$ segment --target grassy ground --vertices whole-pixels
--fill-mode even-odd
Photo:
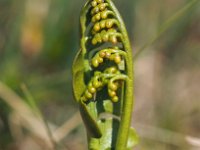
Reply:
[[[39,150],[48,149],[75,150],[86,149],[86,138],[84,128],[81,122],[76,103],[73,100],[71,81],[71,67],[73,59],[79,47],[79,13],[85,1],[81,0],[23,0],[19,1],[11,0],[0,0],[0,150]],[[121,13],[127,27],[135,56],[135,101],[133,120],[132,124],[136,129],[140,137],[140,144],[135,148],[139,150],[196,150],[200,149],[200,95],[199,91],[200,87],[199,81],[200,73],[200,4],[198,0],[166,0],[162,1],[152,0],[123,0],[114,0]]]

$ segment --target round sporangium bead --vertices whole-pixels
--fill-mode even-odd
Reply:
[[[87,90],[86,89],[85,96],[86,98],[91,99],[92,97],[92,93],[91,93]]]
[[[102,0],[96,0],[99,4],[103,2]]]
[[[111,67],[109,70],[110,73],[116,73],[117,69],[116,67]]]
[[[112,35],[114,36],[110,36],[110,43],[111,41],[114,45],[115,44],[117,43],[117,39],[116,36]]]
[[[93,18],[92,16],[92,21],[93,23],[97,21],[96,20],[95,15]]]
[[[97,6],[97,2],[94,0],[91,2],[91,4],[93,7]]]
[[[108,88],[114,91],[116,91],[118,87],[117,86],[117,85],[113,83],[109,83],[108,86]]]
[[[106,53],[103,51],[102,50],[99,54],[100,57],[103,58],[105,57]]]
[[[98,80],[98,77],[96,77],[102,73],[99,71],[95,71],[94,74],[95,77],[93,78],[96,80]]]
[[[113,24],[113,21],[111,20],[107,20],[106,22],[106,26],[107,28],[111,28]]]
[[[97,13],[95,16],[95,18],[97,21],[101,19],[101,17],[100,13]]]
[[[89,88],[88,87],[88,91],[93,94],[96,92],[96,89],[93,87]]]
[[[95,35],[95,40],[96,38],[97,42],[101,43],[102,41],[101,35],[98,33]]]
[[[109,59],[111,60],[111,61],[115,59],[115,55],[113,54],[112,54]]]
[[[102,38],[104,42],[107,42],[109,40],[109,36],[106,32],[106,34],[104,34]]]
[[[96,38],[93,38],[92,40],[92,44],[95,45],[97,44],[97,42]]]
[[[100,86],[100,82],[95,80],[93,81],[93,85],[95,88],[99,88]]]
[[[99,12],[99,7],[96,6],[94,9],[94,12],[97,13]]]
[[[95,67],[98,67],[99,65],[99,63],[97,59],[93,59],[92,61],[92,65]]]
[[[99,23],[101,28],[105,28],[106,21],[104,20],[103,20]]]
[[[100,7],[96,6],[92,9],[91,13],[92,15],[98,13],[99,12],[99,8]]]
[[[103,62],[103,58],[99,57],[97,59],[99,63],[102,63]]]
[[[116,96],[115,95],[112,99],[113,102],[118,102],[119,98]]]
[[[108,32],[106,30],[102,30],[101,33],[102,36]],[[100,26],[101,26],[101,25],[100,24]]]
[[[89,88],[93,88],[92,82],[89,82],[88,87]]]
[[[116,96],[116,92],[112,90],[109,90],[108,92],[110,97],[112,97]]]
[[[107,13],[108,12],[105,11],[101,12],[101,17],[102,19],[106,19],[107,17]]]
[[[118,55],[116,55],[114,59],[115,63],[119,64],[121,61],[121,57]]]
[[[110,58],[111,54],[108,52],[107,51],[105,57],[108,58]]]
[[[106,5],[106,3],[103,3],[99,5],[99,9],[102,11],[105,9]]]
[[[93,31],[97,31],[96,32],[100,30],[101,28],[99,23],[97,23],[95,24],[93,29],[95,30]]]

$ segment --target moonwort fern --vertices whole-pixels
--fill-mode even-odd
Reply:
[[[137,142],[137,137],[133,129],[130,128],[133,102],[133,75],[132,52],[126,29],[122,19],[118,11],[111,0],[88,0],[82,10],[80,18],[81,31],[80,48],[75,58],[73,65],[73,81],[74,95],[76,100],[79,105],[81,115],[87,131],[88,141],[88,148],[92,150],[104,150],[111,149],[122,150],[131,149]]]

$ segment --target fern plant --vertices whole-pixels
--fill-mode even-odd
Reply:
[[[130,128],[133,103],[133,74],[132,51],[126,29],[122,19],[118,11],[111,0],[88,0],[83,8],[81,12],[80,21],[81,30],[80,49],[75,58],[73,65],[73,87],[75,99],[79,105],[81,115],[87,131],[88,141],[88,149],[95,150],[102,150],[113,149],[120,150],[131,149],[137,142],[137,137],[132,127]]]

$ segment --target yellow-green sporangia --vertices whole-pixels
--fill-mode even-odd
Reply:
[[[130,127],[131,121],[133,102],[133,68],[132,51],[126,29],[122,19],[118,11],[111,0],[87,0],[87,1],[81,12],[80,17],[81,34],[80,43],[80,49],[77,54],[73,64],[73,83],[74,97],[79,105],[81,116],[86,128],[88,141],[88,150],[131,150],[138,141],[137,136],[133,128]]]

